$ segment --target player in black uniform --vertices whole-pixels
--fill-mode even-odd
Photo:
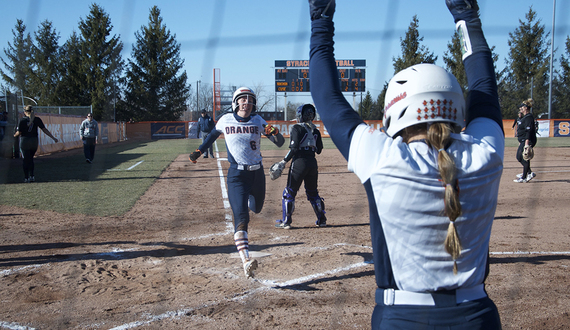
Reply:
[[[20,137],[20,148],[23,158],[24,183],[35,182],[34,169],[34,163],[33,159],[39,145],[38,128],[42,130],[45,134],[51,138],[57,143],[58,141],[45,126],[41,118],[35,116],[33,107],[29,105],[24,108],[24,116],[20,121],[14,136],[15,138]]]
[[[311,104],[305,104],[297,109],[296,117],[297,122],[290,131],[290,151],[280,163],[284,167],[285,163],[292,159],[288,174],[287,185],[283,191],[282,202],[282,208],[283,212],[282,219],[277,220],[276,228],[290,229],[292,221],[292,214],[294,210],[296,194],[304,181],[307,198],[310,202],[317,217],[316,226],[321,227],[326,226],[326,221],[324,200],[319,196],[317,188],[318,174],[318,167],[315,153],[320,154],[323,148],[322,138],[319,129],[311,122],[314,120],[316,112],[315,107]]]
[[[523,165],[523,173],[519,174],[513,181],[519,183],[525,183],[533,179],[537,175],[531,170],[530,160],[524,160],[523,153],[525,146],[535,147],[537,140],[535,120],[531,112],[533,102],[532,98],[527,100],[523,101],[519,107],[519,112],[523,116],[517,120],[518,125],[517,130],[517,137],[519,144],[516,155],[516,159]]]

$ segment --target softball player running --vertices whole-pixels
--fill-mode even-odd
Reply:
[[[255,213],[261,212],[265,198],[265,175],[262,162],[261,148],[261,135],[265,135],[271,141],[279,147],[283,145],[285,141],[277,128],[270,125],[260,116],[256,114],[256,97],[253,91],[245,86],[235,90],[232,100],[232,106],[233,112],[222,116],[213,130],[195,152],[189,155],[190,162],[196,163],[201,154],[205,152],[222,133],[224,133],[230,166],[227,173],[228,196],[234,219],[234,238],[237,249],[242,260],[245,274],[248,278],[253,277],[253,273],[257,266],[257,261],[250,257],[248,235],[249,209]]]
[[[364,185],[370,203],[370,226],[377,287],[375,308],[372,317],[372,329],[501,329],[500,319],[496,306],[485,292],[484,282],[489,270],[489,242],[498,196],[499,184],[503,169],[504,137],[492,56],[483,34],[476,0],[446,0],[447,4],[462,38],[463,59],[471,95],[466,106],[458,80],[442,68],[431,64],[414,65],[396,74],[389,83],[386,94],[382,132],[367,126],[346,100],[340,89],[333,48],[335,2],[327,0],[309,0],[312,25],[310,64],[311,93],[322,120],[334,142],[348,162],[348,169],[356,174]]]
[[[321,227],[326,226],[326,221],[324,200],[319,196],[317,188],[318,176],[318,167],[315,153],[320,154],[323,148],[322,138],[319,129],[312,123],[316,114],[316,110],[312,104],[306,104],[301,106],[297,109],[296,116],[297,123],[292,128],[290,134],[290,151],[280,163],[283,168],[287,162],[292,159],[288,174],[287,185],[283,191],[282,202],[282,219],[277,220],[276,228],[291,229],[292,216],[295,206],[295,197],[302,183],[305,182],[305,189],[307,198],[310,202],[317,217],[316,226]]]

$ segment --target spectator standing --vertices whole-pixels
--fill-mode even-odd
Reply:
[[[199,118],[198,123],[199,135],[201,131],[202,141],[202,143],[206,140],[208,136],[215,127],[215,124],[212,118],[210,117],[205,109],[203,109],[201,113],[201,118]],[[212,144],[204,154],[203,158],[208,158],[209,153],[210,157],[215,158],[213,154],[213,147]]]
[[[98,127],[98,123],[93,118],[93,114],[89,113],[86,119],[81,123],[79,133],[81,138],[83,142],[84,153],[87,163],[92,163],[94,157],[95,151],[95,147],[97,143],[97,139],[99,131]]]

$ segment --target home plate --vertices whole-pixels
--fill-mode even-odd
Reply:
[[[257,258],[258,258],[269,256],[273,254],[269,253],[266,253],[254,251],[249,251],[249,253],[250,257]],[[233,258],[240,258],[239,253],[235,252],[237,253],[232,253],[230,257]]]

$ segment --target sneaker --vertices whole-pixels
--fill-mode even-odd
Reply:
[[[286,223],[281,221],[283,220],[279,220],[275,221],[277,222],[275,226],[276,228],[289,229],[291,228],[291,223]]]
[[[93,162],[89,159],[86,159],[86,162],[91,164]]]
[[[316,221],[315,225],[318,227],[326,227],[327,223],[326,225],[326,220],[327,220],[325,216],[322,217],[322,218]]]
[[[211,157],[209,158],[215,158],[213,154],[209,156]]]
[[[515,176],[518,178],[522,178],[523,174],[524,173],[520,173]]]
[[[257,268],[258,267],[258,263],[257,260],[253,259],[250,259],[250,260],[246,262],[243,264],[244,268],[244,271],[246,278],[253,278],[254,276],[254,272]]]
[[[24,183],[29,183],[29,181],[30,183],[29,178],[25,178],[24,181]]]
[[[518,179],[513,180],[514,182],[519,183],[526,183],[527,181],[527,180],[522,178],[518,178]]]
[[[35,182],[35,177],[34,176],[30,176],[29,178],[29,182]]]
[[[527,175],[526,180],[527,182],[532,180],[535,176],[536,178],[536,174],[533,172],[531,172]]]

